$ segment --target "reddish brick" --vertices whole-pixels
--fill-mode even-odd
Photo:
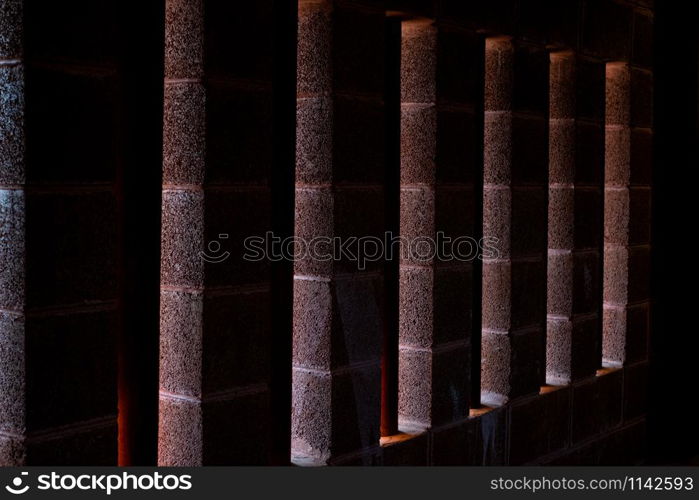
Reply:
[[[164,191],[162,197],[161,271],[161,283],[165,285],[176,285],[190,287],[198,287],[203,285],[204,277],[204,264],[199,252],[205,251],[203,229],[203,222],[204,206],[203,193],[192,191]]]
[[[297,80],[297,91],[300,96],[311,95],[317,95],[325,91],[329,91],[332,86],[332,74],[328,69],[331,63],[332,40],[333,36],[331,19],[332,11],[330,2],[299,2],[298,25]]]
[[[407,103],[436,103],[437,30],[433,25],[425,21],[409,21],[402,24],[401,65],[401,101]]]
[[[319,189],[297,189],[295,201],[295,236],[304,240],[309,241],[317,237],[332,237],[334,230],[333,225],[334,221],[333,212],[334,201],[333,196],[329,189],[321,188]],[[296,273],[303,275],[312,275],[329,277],[332,273],[333,262],[308,258],[295,259],[294,268]],[[323,251],[320,247],[317,251]]]
[[[601,364],[600,348],[599,320],[594,317],[589,318],[577,318],[573,320],[549,319],[547,330],[547,382],[551,384],[565,384],[592,376]]]
[[[494,188],[486,186],[484,190],[483,195],[483,236],[494,240],[498,253],[497,258],[506,259],[511,256],[512,220],[512,191],[508,188]]]
[[[631,177],[631,166],[634,159],[634,154],[638,154],[646,151],[635,148],[631,149],[631,130],[627,127],[616,127],[607,127],[605,133],[605,185],[619,187],[628,185]]]
[[[201,403],[194,401],[168,398],[161,396],[159,405],[158,466],[201,466],[203,462],[202,450],[203,446],[202,439],[202,414]]]
[[[549,188],[548,201],[548,248],[562,250],[573,248],[574,220],[574,196],[575,192],[572,187],[555,187],[553,186]]]
[[[307,457],[324,462],[329,458],[330,454],[332,427],[332,414],[334,410],[331,405],[332,398],[331,375],[316,373],[294,368],[292,380],[292,418],[291,441],[292,454]]]
[[[549,155],[548,159],[549,171],[549,180],[550,184],[557,183],[565,184],[574,182],[576,167],[575,169],[576,133],[577,127],[576,122],[572,119],[556,119],[550,121],[549,128]]]
[[[629,224],[630,220],[629,215],[629,189],[606,189],[604,203],[604,244],[627,245],[629,240]]]
[[[297,99],[296,114],[296,182],[300,184],[320,184],[329,183],[332,179],[332,126],[333,114],[332,99],[328,97],[308,97]]]
[[[203,300],[201,292],[185,292],[162,290],[160,296],[160,389],[168,392],[190,397],[201,397],[202,391],[202,346]]]
[[[623,63],[608,63],[606,67],[605,106],[605,123],[608,125],[619,125],[628,126],[630,122],[630,111],[631,95],[630,84],[631,80],[629,66]]]
[[[512,172],[513,138],[512,134],[513,128],[513,120],[512,115],[509,111],[501,112],[486,112],[484,126],[484,184],[509,184],[512,178]]]
[[[623,247],[611,247],[607,246],[604,251],[604,270],[603,274],[604,290],[604,302],[616,305],[625,305],[629,297],[628,291],[629,279],[629,259],[628,250]]]
[[[434,202],[434,192],[429,189],[421,188],[417,189],[401,189],[400,212],[401,216],[400,227],[400,236],[406,239],[409,244],[409,249],[401,253],[401,263],[410,263],[426,265],[432,262],[435,248],[432,244],[424,247],[416,242],[418,238],[434,238],[435,234]]]
[[[204,179],[205,141],[204,133],[205,125],[205,95],[203,85],[196,83],[171,83],[165,85],[163,129],[163,184],[201,184]]]
[[[512,99],[514,72],[514,66],[515,50],[510,40],[506,38],[499,38],[495,37],[486,39],[485,63],[485,111],[512,110]]]
[[[573,310],[574,266],[573,253],[555,253],[548,256],[547,271],[547,310],[548,314],[570,317]]]
[[[165,36],[165,78],[201,78],[203,70],[203,0],[166,0]]]
[[[484,328],[508,330],[511,324],[512,301],[511,276],[512,271],[510,262],[484,262],[483,267],[482,304],[482,323]]]
[[[435,164],[437,139],[437,116],[435,107],[431,104],[421,105],[404,105],[401,109],[401,184],[412,184],[421,183],[430,184],[434,182],[436,168]]]
[[[294,285],[293,352],[293,361],[295,365],[322,370],[329,370],[331,366],[331,333],[333,326],[332,310],[333,300],[330,282],[312,280],[296,279]]]

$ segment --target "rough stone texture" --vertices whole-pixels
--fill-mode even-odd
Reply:
[[[12,59],[21,57],[22,53],[22,40],[23,26],[22,20],[23,0],[6,0],[0,7],[0,59]]]
[[[168,392],[190,397],[201,397],[202,369],[202,346],[203,299],[201,293],[163,290],[161,294],[160,317],[160,389]]]
[[[159,411],[158,466],[198,466],[203,465],[202,420],[201,402],[163,397],[161,394]]]
[[[25,431],[26,425],[25,393],[26,387],[25,368],[24,364],[25,356],[25,321],[23,317],[0,312],[0,359],[3,369],[0,373],[0,432],[20,435]],[[7,456],[0,452],[0,457]]]
[[[162,230],[161,243],[162,247],[161,270],[161,284],[197,287],[203,285],[203,261],[198,253],[206,251],[203,240],[203,193],[196,191],[164,191],[162,201],[163,210],[162,215]]]
[[[24,192],[20,190],[0,190],[0,308],[21,311],[25,303],[25,215],[26,205]]]
[[[165,39],[165,76],[170,79],[201,78],[203,69],[203,6],[204,0],[166,0]]]
[[[18,185],[23,183],[25,179],[25,165],[24,161],[25,147],[24,116],[24,72],[22,64],[15,65],[0,65],[0,183],[6,185]],[[0,17],[0,23],[4,22]]]
[[[165,85],[163,135],[163,183],[168,184],[188,184],[197,185],[203,183],[205,154],[204,127],[205,92],[202,85],[195,83],[169,83]]]

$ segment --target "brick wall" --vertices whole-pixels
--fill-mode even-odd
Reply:
[[[116,463],[129,464],[192,465],[252,464],[355,465],[633,464],[645,461],[650,329],[651,176],[653,133],[653,2],[612,0],[529,0],[461,1],[267,0],[243,3],[206,0],[168,0],[136,26],[129,23],[131,3],[86,2],[42,8],[7,0],[0,11],[0,464]],[[243,239],[268,233],[305,238],[334,237],[487,238],[497,250],[480,261],[446,261],[403,252],[358,265],[350,260],[244,260]]]

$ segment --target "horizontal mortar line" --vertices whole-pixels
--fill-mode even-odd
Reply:
[[[191,287],[174,285],[164,284],[160,284],[160,291],[175,292],[181,292],[193,294],[204,294],[204,287]]]
[[[333,183],[305,184],[297,183],[295,186],[295,191],[330,191],[333,187]]]
[[[482,260],[484,264],[512,264],[512,259],[510,258],[483,258]]]
[[[191,83],[199,84],[203,84],[203,80],[200,78],[164,78],[164,85],[179,84],[193,84]]]
[[[160,285],[160,291],[187,293],[197,295],[203,295],[206,297],[217,297],[228,296],[247,295],[259,293],[266,293],[271,290],[271,286],[267,283],[255,283],[251,284],[232,285],[209,287],[205,286],[201,287],[186,287],[171,285]]]
[[[401,262],[399,265],[399,270],[415,271],[419,271],[432,270],[435,266],[433,262],[421,264],[413,263],[405,263]]]
[[[399,351],[417,352],[432,353],[437,354],[469,347],[471,343],[466,339],[462,339],[438,344],[427,347],[410,344],[404,344],[399,342]]]
[[[571,190],[576,189],[576,187],[581,187],[571,183],[549,183],[548,185],[549,189]]]
[[[629,250],[636,249],[642,249],[651,250],[651,244],[637,244],[633,245],[613,243],[606,242],[604,245],[604,250],[608,249],[612,250],[615,249],[625,249]]]
[[[496,184],[486,183],[482,186],[484,190],[511,190],[513,186],[510,184]]]
[[[201,399],[196,397],[192,396],[183,395],[166,391],[161,389],[159,392],[159,397],[162,399],[187,402],[197,404],[201,404]]]
[[[0,437],[5,438],[7,438],[17,440],[23,440],[25,439],[25,435],[12,432],[8,431],[0,430]]]
[[[564,255],[572,255],[573,253],[573,249],[564,249],[550,248],[546,251],[549,256]]]
[[[627,184],[625,185],[605,185],[604,187],[604,191],[607,192],[618,192],[629,191],[631,185]]]
[[[115,298],[114,300],[94,301],[91,303],[82,303],[57,306],[49,306],[33,308],[27,308],[24,315],[28,318],[39,318],[53,316],[61,316],[73,314],[87,314],[97,312],[105,312],[116,311],[118,308],[118,302]]]
[[[492,110],[485,109],[484,111],[484,115],[487,116],[491,115],[494,116],[503,115],[507,115],[511,116],[515,113],[510,109]]]
[[[203,185],[185,184],[163,184],[162,189],[163,192],[182,192],[186,191],[195,192],[203,192],[204,190]]]
[[[22,191],[26,190],[24,185],[16,184],[12,184],[4,185],[0,184],[0,191]]]
[[[547,314],[547,321],[555,321],[559,322],[563,321],[565,322],[572,323],[572,315],[567,315],[551,313]]]
[[[436,108],[437,106],[436,101],[424,102],[419,102],[401,101],[401,108],[405,107],[406,108],[412,108],[425,109]]]
[[[398,417],[398,423],[399,429],[405,428],[410,429],[412,434],[418,435],[423,433],[431,428],[431,423],[420,420],[409,419],[404,417]]]
[[[22,310],[8,309],[0,307],[0,314],[4,314],[10,316],[20,317],[24,317],[26,313]]]
[[[79,422],[36,432],[31,432],[27,434],[27,441],[34,443],[48,441],[64,437],[68,437],[85,432],[112,427],[117,425],[118,421],[116,414]]]
[[[295,274],[294,276],[294,280],[303,281],[308,281],[323,282],[328,283],[332,281],[332,278],[328,277],[308,275]]]
[[[639,299],[641,300],[627,302],[626,304],[621,304],[609,302],[603,302],[603,309],[624,310],[630,309],[650,306],[650,299]]]
[[[574,117],[563,117],[559,118],[549,118],[549,122],[552,124],[573,124],[580,120],[578,120]]]
[[[311,101],[315,100],[326,99],[330,100],[333,96],[333,92],[330,90],[326,90],[316,93],[297,92],[296,97],[297,102],[300,101]]]
[[[293,364],[293,370],[326,377],[329,376],[344,375],[357,370],[362,370],[368,368],[380,367],[380,359],[372,360],[351,363],[341,366],[324,369],[312,368],[297,364]]]
[[[631,128],[631,126],[627,123],[606,123],[605,126],[605,130],[618,131],[628,131],[630,134]]]
[[[421,183],[413,183],[407,184],[400,184],[400,191],[413,192],[420,192],[424,191],[435,192],[435,184]]]
[[[523,335],[535,332],[543,333],[545,330],[545,325],[534,325],[523,327],[519,327],[515,329],[508,329],[494,328],[484,327],[481,329],[482,333],[488,333],[496,335],[506,335],[511,337]]]
[[[216,402],[229,401],[237,398],[265,393],[269,391],[268,383],[262,382],[260,383],[255,383],[215,392],[204,394],[202,398],[202,403]]]
[[[22,59],[8,59],[4,60],[0,60],[0,66],[9,66],[7,67],[22,65],[23,61]]]

